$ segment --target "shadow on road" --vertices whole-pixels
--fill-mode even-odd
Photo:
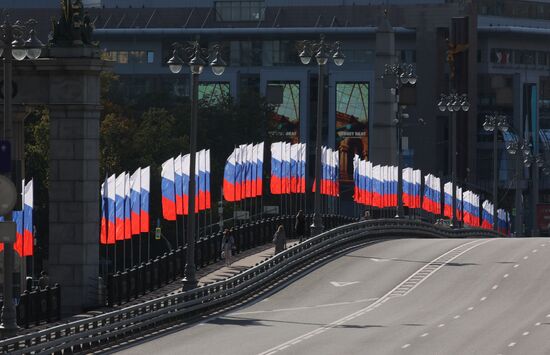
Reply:
[[[221,317],[207,322],[208,324],[223,325],[254,326],[260,325],[263,326],[270,326],[265,323],[282,323],[289,324],[310,325],[322,327],[326,327],[330,324],[322,323],[298,322],[294,321],[280,320],[265,319],[251,318],[229,317]],[[339,329],[361,329],[372,328],[385,327],[382,325],[358,325],[344,324],[342,325],[335,326],[332,328]]]
[[[346,257],[359,258],[370,259],[376,261],[384,262],[387,261],[394,261],[403,262],[416,263],[423,264],[425,265],[430,263],[432,261],[425,261],[411,260],[394,258],[376,257],[370,256],[348,255],[343,256]],[[480,264],[475,263],[458,263],[452,262],[450,263],[445,263],[445,265],[452,266],[476,266]],[[439,263],[433,263],[436,264],[441,264]]]

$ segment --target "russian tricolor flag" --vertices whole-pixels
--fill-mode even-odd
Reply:
[[[150,168],[149,166],[141,170],[140,203],[140,229],[142,233],[147,233],[150,231],[149,206],[150,184]]]
[[[23,256],[33,256],[33,206],[34,194],[33,181],[32,179],[24,186],[23,199]]]
[[[116,241],[125,239],[125,215],[124,211],[125,207],[125,180],[126,176],[124,172],[116,177],[115,184],[115,211],[116,209],[115,216],[115,237]]]
[[[101,212],[100,235],[100,243],[103,244],[107,244],[107,208],[107,189],[108,191],[107,182],[107,178],[104,183],[101,184],[100,195],[101,193]]]
[[[106,203],[107,211],[107,244],[114,244],[116,241],[116,209],[115,205],[116,201],[116,175],[114,174],[107,179],[107,188],[106,195],[107,199]]]
[[[441,194],[440,179],[436,177],[431,174],[425,175],[424,198],[422,208],[425,210],[434,214],[441,214]]]
[[[493,204],[486,200],[485,200],[482,205],[482,220],[481,227],[487,229],[492,229],[494,220],[493,215]]]
[[[475,227],[479,226],[479,197],[471,191],[466,191],[463,195],[463,217],[464,223],[470,226],[475,226]]]
[[[420,200],[421,178],[421,174],[420,170],[414,170],[409,167],[404,169],[403,170],[403,202],[404,206],[411,208],[421,208]]]
[[[285,193],[284,188],[285,175],[283,164],[284,166],[284,158],[283,154],[284,146],[284,142],[276,142],[271,144],[271,171],[270,190],[272,194],[281,194]]]
[[[20,256],[24,256],[24,247],[23,243],[24,241],[23,236],[24,232],[23,221],[23,211],[12,211],[12,221],[16,223],[16,240],[13,246],[14,249]]]
[[[210,196],[210,150],[201,150],[198,154],[197,158],[198,166],[197,174],[198,178],[198,210],[205,210],[211,207]]]
[[[244,197],[249,198],[254,197],[253,184],[253,170],[255,169],[254,150],[254,144],[245,145],[244,164]]]
[[[263,193],[263,169],[264,147],[264,142],[257,144],[256,166],[256,191],[255,195],[260,197]],[[304,180],[304,192],[305,190],[305,178]],[[304,157],[305,159],[305,154]]]
[[[223,192],[225,200],[230,202],[234,202],[239,200],[236,192],[236,150],[235,148],[227,159],[224,170],[223,185]]]
[[[131,212],[131,207],[130,184],[130,175],[127,173],[125,173],[125,186],[124,209],[125,209],[124,216],[124,221],[125,225],[124,232],[125,239],[132,239]]]
[[[174,159],[170,158],[162,164],[161,177],[162,208],[163,214],[164,219],[171,221],[176,220],[176,208],[175,185],[175,180]]]
[[[141,212],[141,204],[140,200],[141,188],[141,168],[138,168],[130,177],[130,207],[131,235],[139,235],[141,232],[140,218]]]
[[[506,211],[502,209],[498,209],[497,212],[498,221],[497,228],[500,233],[504,234],[508,234],[507,221],[507,215]]]
[[[176,215],[184,215],[183,188],[184,185],[183,180],[183,172],[182,157],[180,153],[174,160],[174,181],[176,208]]]
[[[448,182],[444,184],[444,216],[449,217],[447,218],[452,218],[452,209],[453,211],[452,204],[452,182]],[[457,208],[458,210],[458,205]]]

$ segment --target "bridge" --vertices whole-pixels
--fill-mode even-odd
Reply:
[[[366,349],[378,354],[411,353],[422,354],[435,349],[440,353],[517,353],[518,349],[534,354],[548,346],[543,331],[549,309],[544,307],[544,289],[539,281],[548,268],[545,256],[550,246],[545,239],[502,238],[499,233],[480,229],[454,229],[418,221],[391,218],[348,223],[296,244],[248,269],[224,280],[204,285],[190,291],[181,291],[155,299],[1,341],[0,350],[14,354],[35,353],[103,351],[129,353],[172,353],[180,351],[205,354],[340,353],[360,353]]]

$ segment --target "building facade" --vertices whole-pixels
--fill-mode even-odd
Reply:
[[[382,84],[384,64],[380,58],[380,24],[387,20],[394,39],[394,54],[384,60],[415,64],[418,80],[415,87],[415,100],[405,108],[412,124],[421,117],[426,125],[411,124],[404,129],[403,144],[406,164],[442,176],[444,180],[450,177],[449,115],[437,109],[439,95],[450,91],[450,73],[447,61],[448,38],[452,44],[465,44],[467,49],[456,57],[456,79],[453,86],[459,93],[468,93],[472,106],[469,112],[458,115],[458,174],[461,184],[487,192],[491,190],[492,173],[492,152],[491,135],[483,131],[482,125],[486,113],[497,111],[508,116],[512,127],[519,136],[528,136],[536,149],[544,153],[545,143],[536,132],[550,128],[550,52],[545,44],[550,33],[550,1],[488,0],[467,1],[435,0],[253,0],[87,0],[88,14],[96,28],[95,35],[106,57],[115,62],[114,69],[127,84],[128,94],[165,90],[177,97],[189,96],[189,74],[171,75],[166,64],[174,42],[198,39],[205,46],[221,44],[229,66],[221,78],[205,72],[201,77],[203,93],[226,93],[237,98],[248,90],[257,90],[276,106],[276,120],[285,124],[288,138],[307,143],[313,136],[316,113],[317,67],[300,64],[296,45],[299,40],[316,40],[323,33],[329,41],[341,41],[346,60],[343,66],[328,65],[326,92],[324,143],[350,154],[358,153],[377,163],[395,163],[396,156],[394,113],[396,106],[390,89]],[[514,182],[518,177],[513,157],[508,154],[501,138],[498,152],[501,205],[513,207]],[[58,12],[58,1],[50,1],[52,9],[23,9],[19,2],[0,0],[0,4],[12,13],[37,17],[42,25]],[[532,186],[532,170],[525,169],[519,176],[529,215],[534,216],[535,194],[526,193]],[[550,202],[548,179],[541,174],[540,202]],[[341,174],[348,178],[351,162],[344,158]],[[535,220],[531,218],[527,220],[528,226]]]

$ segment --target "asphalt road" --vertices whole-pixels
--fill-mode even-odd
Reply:
[[[315,270],[264,299],[223,315],[123,350],[121,354],[263,354],[419,354],[423,355],[442,354],[550,354],[550,239],[491,239],[481,240],[402,239],[377,243],[349,253]]]

